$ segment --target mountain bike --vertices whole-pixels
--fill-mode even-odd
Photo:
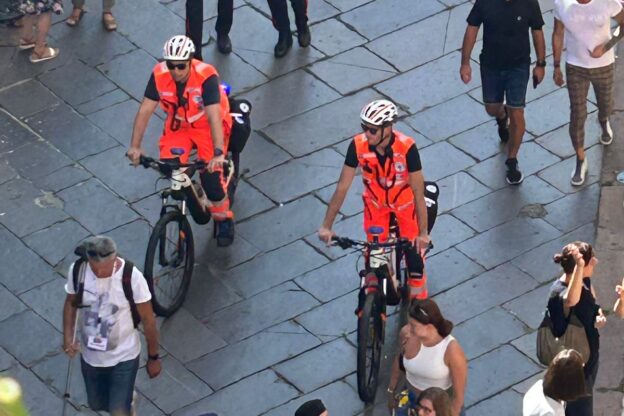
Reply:
[[[400,326],[406,323],[410,300],[410,289],[407,284],[409,275],[405,261],[404,253],[412,248],[412,242],[400,236],[400,232],[395,216],[391,215],[388,240],[380,243],[378,238],[385,230],[381,227],[371,227],[367,232],[373,236],[373,241],[362,241],[336,236],[332,237],[333,243],[343,249],[357,248],[365,254],[365,268],[359,271],[360,287],[356,312],[358,318],[357,335],[357,382],[359,397],[366,403],[373,403],[377,389],[379,369],[382,357],[382,348],[385,338],[385,327],[387,315],[387,305],[400,304]],[[428,229],[430,233],[437,216],[437,199],[440,191],[435,183],[428,181],[425,185],[425,197],[428,215]],[[423,266],[425,256],[433,247],[432,243],[420,254]]]
[[[171,160],[158,160],[141,155],[140,164],[146,168],[151,168],[161,173],[162,177],[170,180],[170,187],[161,192],[162,204],[160,216],[150,236],[146,253],[144,274],[151,292],[153,309],[158,316],[169,317],[182,305],[190,284],[194,266],[194,243],[192,229],[187,217],[188,211],[197,224],[207,224],[211,217],[209,210],[211,203],[208,199],[201,185],[192,178],[196,171],[206,168],[208,162],[200,161],[181,163],[178,158]],[[234,164],[231,160],[227,160],[223,170],[228,196],[232,198],[236,189],[237,179]],[[175,148],[170,151],[175,155],[180,156],[184,153],[184,149]]]

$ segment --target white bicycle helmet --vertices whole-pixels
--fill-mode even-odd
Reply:
[[[183,61],[190,60],[195,52],[195,47],[191,39],[186,36],[182,35],[176,35],[169,39],[165,44],[163,48],[163,59],[168,60],[179,61]]]
[[[363,122],[376,126],[381,126],[387,123],[392,123],[397,116],[398,112],[396,105],[390,101],[382,99],[373,101],[365,106],[360,113],[360,117]]]

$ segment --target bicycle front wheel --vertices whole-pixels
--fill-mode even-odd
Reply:
[[[169,317],[180,308],[188,290],[194,266],[194,245],[191,227],[185,216],[180,211],[171,211],[164,214],[156,224],[149,240],[146,256],[144,271],[152,296],[152,303],[154,311],[158,316]]]
[[[358,339],[357,362],[357,370],[358,392],[361,399],[367,403],[373,403],[378,383],[378,377],[381,359],[383,325],[381,314],[382,307],[381,302],[381,298],[378,293],[369,293],[366,298],[363,309],[358,321]]]

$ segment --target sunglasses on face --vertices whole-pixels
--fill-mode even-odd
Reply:
[[[87,250],[87,256],[91,258],[105,258],[113,254],[114,253],[113,251],[105,253],[101,253],[95,250]]]
[[[175,70],[173,69],[183,70],[187,68],[187,63],[182,63],[174,64],[174,63],[170,61],[166,61],[166,65],[169,70]]]
[[[379,131],[379,128],[377,127],[373,127],[367,126],[367,125],[362,123],[361,126],[363,132],[367,132],[367,131],[374,135]]]

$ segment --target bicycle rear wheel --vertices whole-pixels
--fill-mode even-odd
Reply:
[[[194,264],[194,245],[191,227],[186,217],[178,210],[165,213],[156,224],[150,237],[146,254],[144,271],[152,296],[152,303],[154,311],[157,315],[165,317],[171,316],[182,304],[186,295],[191,280]]]
[[[367,403],[373,403],[378,383],[378,376],[381,359],[383,324],[381,314],[381,296],[377,293],[369,293],[366,298],[363,309],[358,321],[358,339],[357,362],[357,370],[358,392],[361,399]]]

